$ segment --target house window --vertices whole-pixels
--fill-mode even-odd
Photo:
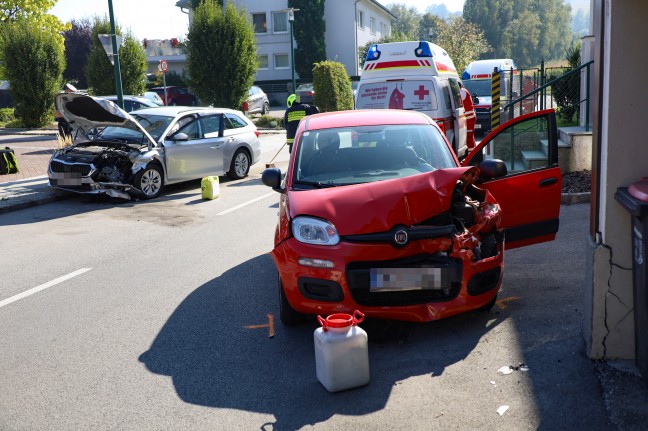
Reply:
[[[252,13],[252,22],[255,29],[255,33],[267,33],[266,13]]]
[[[386,24],[382,22],[381,23],[381,37],[388,36],[389,26]]]
[[[374,17],[370,17],[370,33],[373,35],[375,35],[376,31],[376,24],[375,19]]]
[[[279,11],[277,12],[272,12],[273,26],[273,33],[284,33],[288,31],[288,19],[287,12]]]
[[[259,69],[262,69],[267,70],[268,68],[268,55],[266,54],[260,54],[256,56],[259,64]]]
[[[358,11],[357,22],[357,24],[358,28],[363,29],[364,27],[364,12],[362,11]]]
[[[274,54],[274,61],[275,69],[288,69],[289,67],[289,59],[288,54]]]

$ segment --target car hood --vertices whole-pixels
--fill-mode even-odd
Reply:
[[[55,96],[55,105],[56,109],[65,119],[74,130],[81,128],[87,132],[95,128],[110,126],[124,127],[142,132],[148,138],[149,142],[148,146],[150,150],[155,145],[155,141],[147,131],[132,117],[111,101],[76,93],[60,93]]]
[[[466,171],[477,168],[471,167],[442,169],[404,178],[354,185],[304,191],[288,190],[288,196],[291,218],[302,215],[314,216],[327,220],[335,225],[340,235],[347,235],[387,231],[398,224],[412,225],[420,223],[450,209],[453,191],[457,182]]]

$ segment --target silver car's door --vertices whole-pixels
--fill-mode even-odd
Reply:
[[[222,142],[219,146],[217,141],[223,138],[213,137],[213,132],[206,136],[203,131],[201,119],[195,115],[182,118],[177,123],[180,127],[173,131],[164,141],[168,181],[180,181],[194,179],[212,175],[220,175],[222,171]]]

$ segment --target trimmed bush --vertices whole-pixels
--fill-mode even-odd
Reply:
[[[313,80],[315,103],[321,112],[327,112],[353,109],[353,92],[350,79],[343,64],[338,62],[328,60],[322,62],[316,63],[313,72]]]

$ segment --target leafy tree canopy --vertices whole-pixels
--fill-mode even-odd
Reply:
[[[187,59],[186,68],[190,84],[194,92],[203,103],[223,107],[239,109],[243,100],[247,98],[248,91],[253,82],[258,65],[253,27],[245,9],[238,10],[232,2],[228,2],[224,13],[215,0],[205,0],[194,10],[194,18],[189,30],[187,40]]]
[[[62,74],[65,67],[65,59],[62,46],[52,32],[37,23],[26,20],[19,23],[7,23],[2,26],[0,32],[0,48],[5,67],[5,76],[10,84],[10,93],[14,103],[16,118],[26,127],[40,127],[49,123],[53,116],[53,96],[61,90],[62,80]]]
[[[86,88],[88,86],[84,71],[85,67],[92,43],[92,23],[89,19],[78,20],[72,20],[70,24],[70,28],[63,33],[65,41],[65,53],[67,66],[63,75],[64,79],[68,81],[74,81],[77,88]]]
[[[493,49],[492,53],[487,56],[491,58],[513,58],[518,66],[525,67],[536,65],[542,60],[553,60],[561,57],[571,40],[570,19],[570,7],[561,0],[517,0],[513,2],[509,0],[466,0],[464,4],[463,16],[466,21],[476,24],[483,29],[486,39]]]
[[[114,75],[114,68],[98,38],[98,34],[110,34],[110,23],[106,17],[102,18],[95,17],[92,29],[92,46],[89,53],[85,69],[85,74],[88,84],[90,93],[96,95],[110,95],[116,93],[116,85]],[[124,35],[122,45],[119,49],[119,58],[121,73],[122,88],[123,94],[142,94],[145,90],[147,63],[146,54],[140,42],[129,32]],[[122,35],[121,27],[116,26],[116,34]]]
[[[436,31],[430,40],[445,49],[453,61],[458,72],[460,74],[470,62],[477,60],[482,53],[487,52],[491,49],[485,38],[484,33],[476,24],[466,22],[462,17],[453,16],[446,20],[440,20],[437,22]]]
[[[324,18],[324,14],[325,0],[288,0],[288,6],[300,10],[295,13],[293,32],[296,43],[295,56],[294,54],[295,69],[302,81],[313,81],[313,68],[316,63],[326,60],[326,49],[325,40],[326,24]]]
[[[66,29],[66,25],[64,24],[56,17],[47,13],[59,0],[0,0],[0,22],[12,22],[24,20],[37,23],[45,28],[55,31],[62,31]]]
[[[392,24],[392,31],[406,36],[408,40],[416,39],[419,26],[421,20],[421,16],[415,7],[408,7],[404,4],[398,3],[391,3],[386,6],[398,19]]]

